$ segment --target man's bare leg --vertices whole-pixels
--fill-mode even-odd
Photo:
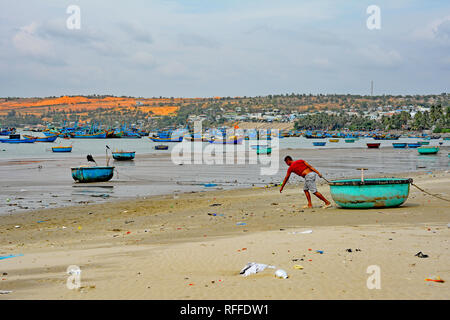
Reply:
[[[304,192],[306,196],[308,203],[309,204],[303,207],[304,208],[312,208],[311,196],[308,190],[304,190]]]
[[[318,197],[320,199],[325,202],[325,206],[322,208],[326,208],[330,206],[331,204],[322,194],[317,191],[317,192],[314,193],[314,195]]]

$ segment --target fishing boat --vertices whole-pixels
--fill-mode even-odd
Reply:
[[[168,150],[168,146],[166,145],[156,145],[155,148],[157,150]]]
[[[349,208],[362,209],[371,208],[394,207],[399,206],[407,200],[409,193],[410,185],[413,181],[412,179],[392,178],[380,178],[376,179],[360,179],[338,180],[329,182],[331,195],[334,201],[342,208]]]
[[[105,132],[101,132],[97,133],[85,133],[87,134],[81,133],[74,133],[72,136],[72,138],[87,139],[105,139],[107,135],[107,133]]]
[[[242,137],[233,136],[228,139],[215,139],[209,140],[210,143],[217,144],[242,144],[242,141],[245,139]]]
[[[51,130],[45,130],[47,131],[43,131],[43,134],[48,137],[51,137],[55,135],[58,136],[62,135],[63,136],[65,135],[57,131]]]
[[[14,128],[7,128],[3,129],[0,129],[0,136],[8,136],[15,133],[16,131],[16,129]]]
[[[9,137],[9,139],[0,139],[0,142],[3,143],[17,144],[22,143],[33,143],[37,140],[35,138],[31,139],[30,138],[22,139],[21,138],[20,134],[10,134]]]
[[[52,152],[58,153],[62,153],[71,152],[72,150],[72,146],[55,146],[57,147],[52,147]]]
[[[196,142],[203,142],[204,140],[204,138],[200,136],[201,137],[196,136],[192,137],[194,136],[186,135],[183,139],[187,141]]]
[[[392,143],[393,147],[396,148],[406,148],[407,144],[408,143]]]
[[[329,142],[335,143],[339,142],[339,139],[329,139]]]
[[[313,142],[313,145],[316,146],[325,146],[326,144],[326,142]]]
[[[417,148],[419,154],[437,154],[439,150],[439,147],[435,146],[429,146],[425,147],[421,147]]]
[[[428,145],[431,143],[428,141],[418,141],[417,143],[421,145]]]
[[[30,139],[35,139],[36,142],[54,142],[58,137],[58,135],[49,136],[43,137],[36,137],[28,135],[24,135],[25,138]]]
[[[375,135],[374,134],[373,139],[378,140],[398,140],[400,136],[401,135],[388,134],[386,135]]]
[[[113,177],[114,167],[108,166],[82,166],[78,167],[71,168],[72,177],[75,181],[83,183],[96,182],[102,182],[109,181]]]
[[[421,145],[417,143],[408,143],[408,148],[417,148],[421,147]]]
[[[345,143],[354,143],[356,139],[345,139],[345,141],[344,139]]]
[[[135,139],[139,139],[143,137],[138,133],[136,132],[127,131],[123,133],[121,137],[122,138]]]
[[[127,160],[132,160],[135,158],[135,154],[134,150],[133,152],[119,151],[115,151],[117,152],[112,152],[112,155],[113,159],[120,161]]]
[[[380,147],[380,143],[368,143],[366,144],[368,148],[378,148]]]
[[[152,141],[157,142],[182,142],[183,138],[183,136],[181,136],[177,138],[167,138],[153,137],[149,137]]]

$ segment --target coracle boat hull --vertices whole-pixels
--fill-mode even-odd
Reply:
[[[133,160],[135,157],[135,152],[112,152],[113,159],[120,161],[131,160]]]
[[[420,154],[434,154],[438,153],[439,149],[439,147],[420,147],[417,149],[419,153]]]
[[[95,166],[93,167],[79,167],[71,168],[72,176],[75,181],[84,183],[95,182],[102,182],[109,181],[113,177],[114,167],[104,166],[106,167]]]
[[[395,207],[402,205],[407,200],[409,193],[410,185],[413,181],[412,179],[390,178],[382,178],[378,179],[366,179],[362,181],[359,179],[341,180],[331,181],[330,186],[331,195],[336,204],[343,208],[361,209],[372,208]]]

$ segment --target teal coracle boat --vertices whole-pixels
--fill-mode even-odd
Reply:
[[[112,152],[112,155],[114,159],[119,161],[124,160],[133,160],[135,157],[135,152],[132,152],[119,151],[115,152]]]
[[[270,147],[260,147],[256,149],[256,153],[259,154],[271,154],[272,150],[272,148]]]
[[[359,179],[341,180],[337,180],[329,182],[332,199],[342,208],[347,208],[362,209],[371,208],[394,207],[399,206],[405,202],[409,195],[410,185],[413,181],[412,179],[392,178],[381,178],[377,179],[367,179],[363,180]]]
[[[407,144],[408,143],[392,143],[393,147],[396,148],[406,148]]]
[[[72,150],[72,146],[59,146],[55,147],[52,147],[52,152],[58,153],[65,152],[71,152]]]
[[[91,182],[102,182],[109,181],[113,176],[114,167],[106,166],[102,167],[98,166],[93,166],[91,167],[79,167],[71,168],[72,174],[73,179],[78,182],[86,183]]]
[[[419,153],[420,154],[434,154],[438,153],[439,149],[439,147],[420,147],[417,149]]]

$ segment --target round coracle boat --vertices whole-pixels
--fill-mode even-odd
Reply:
[[[413,181],[412,179],[398,178],[380,178],[376,179],[359,179],[337,180],[329,182],[332,199],[342,208],[353,208],[358,209],[373,208],[394,207],[402,205],[407,200],[409,193],[410,185]]]

